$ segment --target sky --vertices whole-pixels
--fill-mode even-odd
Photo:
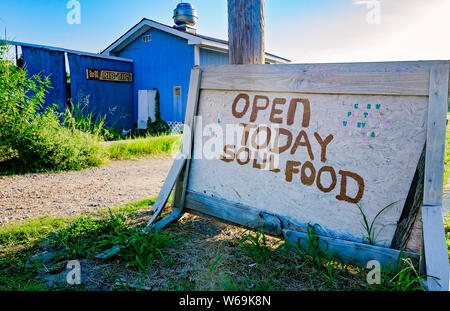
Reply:
[[[448,33],[450,29],[450,0],[265,0],[265,33],[266,51],[289,59],[296,63],[416,60],[450,59],[450,42]],[[180,1],[176,0],[79,0],[81,17],[80,24],[68,24],[67,16],[71,9],[65,8],[70,0],[2,0],[0,15],[0,25],[1,37],[6,33],[7,39],[23,42],[53,46],[96,53],[101,51],[145,17],[173,26],[173,10]],[[190,0],[198,12],[197,33],[227,40],[227,0]]]

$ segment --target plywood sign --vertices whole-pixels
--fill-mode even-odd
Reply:
[[[363,266],[369,259],[377,259],[386,264],[395,260],[400,251],[392,249],[393,241],[403,234],[411,235],[412,228],[399,230],[397,224],[408,217],[414,220],[420,208],[411,205],[419,205],[406,198],[424,195],[423,218],[433,218],[434,225],[442,229],[442,221],[427,212],[440,210],[441,203],[443,150],[448,92],[448,61],[432,62],[370,63],[350,64],[204,66],[194,69],[191,78],[181,162],[186,164],[177,184],[174,201],[176,208],[215,217],[247,226],[259,226],[271,233],[283,235],[291,241],[303,236],[308,224],[319,224],[322,238],[345,259]],[[376,246],[366,244],[367,233],[362,224],[361,208],[370,222],[387,205],[375,224]],[[425,183],[413,182],[426,141],[426,158]],[[440,258],[444,259],[445,243],[442,235],[437,238],[441,246],[432,246],[432,242],[425,240],[425,247],[439,248]],[[435,274],[446,273],[448,287],[448,260],[446,266],[436,268]],[[419,225],[425,236],[428,229]]]
[[[298,94],[279,92],[253,92],[205,90],[200,97],[198,114],[202,116],[203,125],[196,128],[195,142],[202,141],[194,151],[188,190],[251,206],[263,211],[286,217],[301,224],[319,224],[333,235],[359,241],[366,233],[361,225],[362,216],[355,203],[359,203],[371,220],[385,205],[397,202],[382,215],[377,229],[382,229],[378,238],[381,243],[390,244],[395,231],[395,226],[401,214],[426,137],[427,100],[422,97],[408,97],[345,95]],[[204,159],[214,154],[214,159]]]

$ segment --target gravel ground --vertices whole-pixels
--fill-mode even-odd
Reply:
[[[149,158],[147,159],[114,161],[102,167],[91,168],[80,171],[44,174],[32,174],[10,177],[0,177],[0,224],[16,220],[22,220],[27,218],[45,215],[64,216],[78,214],[90,210],[94,210],[148,198],[157,195],[161,188],[173,162],[173,158]]]

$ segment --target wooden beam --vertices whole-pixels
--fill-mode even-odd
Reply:
[[[195,125],[195,117],[197,112],[200,90],[201,70],[195,67],[191,72],[187,104],[183,134],[181,152],[187,156],[186,163],[182,174],[180,174],[175,187],[173,209],[183,210],[185,195],[188,179],[193,147],[193,141]]]
[[[367,72],[363,73],[353,72],[301,72],[289,72],[285,73],[267,72],[258,72],[258,70],[246,67],[248,68],[239,68],[231,73],[225,70],[221,72],[217,70],[213,72],[207,72],[203,73],[201,88],[212,90],[224,90],[259,91],[267,92],[274,91],[281,92],[304,93],[335,94],[390,95],[427,96],[429,91],[429,72]]]
[[[185,208],[188,212],[202,216],[205,216],[227,221],[250,228],[261,229],[270,234],[277,236],[282,236],[289,242],[297,243],[298,239],[301,239],[300,243],[305,243],[308,234],[296,230],[306,231],[306,226],[293,226],[283,217],[264,212],[252,207],[190,191],[187,191]],[[382,265],[387,266],[393,265],[397,260],[401,252],[399,250],[373,245],[365,244],[339,238],[328,237],[320,234],[324,232],[319,229],[317,233],[324,245],[328,245],[328,249],[332,252],[337,253],[344,262],[353,264],[362,267],[366,267],[368,261],[373,260],[378,260]],[[406,256],[418,261],[418,254],[410,253],[405,253]]]
[[[174,162],[164,183],[162,188],[152,209],[153,214],[150,220],[147,225],[147,227],[151,226],[162,210],[166,204],[169,197],[175,184],[175,183],[179,176],[186,162],[187,157],[184,153],[179,153],[174,161]]]
[[[229,64],[265,64],[264,39],[264,0],[228,0],[228,27],[229,49]]]
[[[429,98],[427,138],[426,163],[424,193],[424,205],[433,205],[440,206],[442,202],[443,176],[444,170],[445,145],[446,127],[446,120],[448,105],[449,64],[432,65],[430,75]]]
[[[396,263],[401,253],[399,250],[349,241],[327,237],[319,236],[319,245],[326,247],[330,254],[336,253],[343,262],[365,268],[370,260],[377,260],[383,267],[390,267]],[[298,243],[303,246],[307,246],[308,240],[308,233],[298,232],[288,230],[283,230],[283,234],[287,242]],[[413,258],[414,262],[418,262],[419,256],[416,254],[404,252],[405,257]]]
[[[265,231],[273,235],[281,236],[281,220],[275,215],[263,212],[251,207],[218,198],[215,198],[191,191],[187,191],[186,202],[186,209],[189,211],[195,211],[206,215],[215,217],[222,220],[226,220],[236,224],[242,225],[249,228],[261,228]]]
[[[449,291],[449,260],[447,250],[441,206],[436,206],[424,205],[422,208],[422,217],[425,259],[428,291]]]
[[[402,250],[406,249],[407,243],[411,235],[416,218],[421,208],[423,201],[424,174],[425,164],[425,158],[426,146],[424,146],[421,156],[419,160],[413,180],[399,220],[397,223],[396,231],[390,247],[395,249]]]
[[[430,79],[427,130],[427,138],[425,166],[424,203],[422,210],[422,218],[425,256],[428,289],[433,291],[438,290],[449,291],[449,265],[442,213],[442,195],[443,181],[446,126],[446,120],[448,100],[449,68],[449,64],[440,64],[431,66]]]

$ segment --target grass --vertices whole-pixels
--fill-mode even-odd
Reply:
[[[296,245],[286,244],[281,240],[258,231],[252,231],[187,214],[177,224],[160,231],[143,231],[145,224],[151,216],[148,212],[149,206],[156,201],[152,198],[81,216],[66,218],[43,217],[1,227],[2,238],[0,245],[0,271],[5,270],[0,275],[0,290],[47,290],[46,285],[34,280],[43,268],[39,265],[30,267],[27,263],[30,257],[40,251],[41,243],[46,240],[62,251],[52,266],[64,267],[66,260],[85,258],[95,262],[101,276],[90,277],[93,281],[78,289],[90,288],[92,282],[98,281],[106,285],[109,290],[137,290],[150,287],[154,290],[345,290],[408,290],[419,289],[415,267],[402,261],[390,270],[383,272],[381,285],[370,286],[365,281],[367,270],[342,264],[338,258],[319,242],[314,226],[309,226],[307,239]],[[113,246],[120,245],[120,252],[114,256],[103,260],[95,259],[95,255]]]
[[[150,198],[144,200],[94,212],[91,212],[87,215],[71,217],[59,217],[47,216],[28,219],[24,221],[8,223],[0,227],[0,290],[46,290],[47,288],[35,280],[39,267],[35,265],[28,265],[29,260],[45,241],[64,248],[62,253],[57,256],[59,261],[67,259],[92,256],[95,251],[100,252],[99,242],[104,241],[106,236],[135,230],[132,221],[137,211],[146,210],[155,202],[156,198]],[[112,246],[103,244],[103,249]]]
[[[45,238],[49,233],[54,232],[67,227],[77,221],[86,218],[86,216],[65,217],[43,216],[42,217],[30,218],[23,221],[12,222],[0,226],[0,250],[6,248],[19,245],[28,245],[33,243],[38,240]],[[97,217],[101,218],[109,215],[124,214],[128,213],[131,217],[132,213],[140,210],[147,209],[156,202],[156,197],[150,198],[135,202],[125,204],[101,210],[88,212],[87,215],[91,217]],[[169,197],[169,202],[172,200]]]
[[[377,219],[385,210],[398,202],[398,201],[387,205],[380,210],[374,217],[370,224],[364,211],[360,205],[356,204],[363,218],[363,220],[362,224],[367,236],[363,237],[362,242],[370,245],[374,245],[378,242],[377,238],[379,232],[376,231],[374,225]]]
[[[170,156],[179,152],[181,145],[181,135],[168,135],[164,136],[149,136],[149,137],[130,140],[115,141],[106,143],[102,146],[105,152],[101,152],[106,155],[105,161],[98,161],[96,165],[101,165],[108,162],[108,160],[117,160],[132,159],[156,156]],[[23,169],[23,167],[18,164],[18,160],[13,153],[0,150],[0,176],[9,176],[28,173],[29,171]],[[61,172],[61,170],[41,170],[44,172]]]
[[[44,216],[36,218],[31,218],[21,222],[15,222],[6,224],[0,227],[0,249],[20,245],[28,245],[44,237],[52,232],[63,228],[74,221],[74,218],[70,217],[61,217]]]
[[[274,251],[273,250],[274,245],[269,243],[268,239],[263,231],[250,231],[239,238],[238,243],[239,241],[240,246],[244,251],[248,257],[253,258],[257,264],[262,265],[268,262],[273,255]],[[281,243],[280,247],[284,246]],[[276,243],[277,245],[281,240]]]
[[[450,217],[445,217],[447,218],[444,218],[445,225],[446,239],[448,251],[449,259],[449,264],[450,262]]]
[[[445,151],[444,170],[444,187],[445,187],[448,177],[449,179],[450,173],[450,125],[448,124],[447,123],[446,132],[446,136]]]
[[[108,145],[108,151],[110,159],[130,159],[153,155],[172,155],[179,152],[181,144],[181,135],[170,135],[168,136],[163,136],[144,138],[114,142]]]

